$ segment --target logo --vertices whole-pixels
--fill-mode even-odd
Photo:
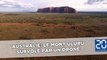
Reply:
[[[107,51],[107,39],[96,39],[95,42],[95,51],[98,52],[103,52]]]

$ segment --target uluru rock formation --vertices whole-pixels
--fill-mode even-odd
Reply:
[[[66,7],[49,7],[40,9],[39,8],[37,12],[40,13],[76,13],[76,10],[73,8],[65,6]]]

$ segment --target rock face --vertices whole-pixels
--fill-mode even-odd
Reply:
[[[74,8],[68,7],[48,7],[46,8],[38,9],[38,11],[36,12],[41,13],[76,13],[76,10]]]

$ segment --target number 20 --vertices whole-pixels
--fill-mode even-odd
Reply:
[[[107,47],[107,41],[105,40],[97,40],[96,48],[99,49],[106,49]]]

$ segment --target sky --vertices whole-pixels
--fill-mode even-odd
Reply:
[[[107,11],[107,0],[0,0],[0,12],[6,12],[21,11],[37,11],[37,9],[47,7],[54,7],[67,6],[75,8],[77,11]]]

